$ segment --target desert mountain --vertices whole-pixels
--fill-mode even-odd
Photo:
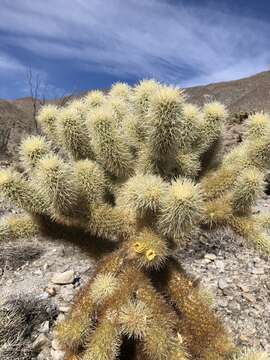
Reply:
[[[270,71],[265,71],[250,77],[232,81],[209,84],[210,85],[192,87],[186,89],[186,93],[190,102],[201,105],[206,101],[213,100],[217,100],[227,105],[230,112],[235,113],[243,111],[263,111],[270,112]]]
[[[13,153],[15,148],[24,134],[32,132],[33,125],[28,113],[25,110],[18,107],[12,102],[0,99],[0,158],[5,155],[6,152]],[[5,140],[8,137],[7,149],[5,149]]]

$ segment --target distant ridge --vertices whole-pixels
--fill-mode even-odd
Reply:
[[[223,82],[214,83],[186,88],[184,88],[190,102],[199,105],[203,105],[206,101],[217,100],[225,104],[230,112],[249,111],[270,111],[270,71],[265,71],[255,75],[241,79]],[[24,109],[29,111],[29,107],[31,107],[31,97],[26,97],[8,101],[15,104],[22,110]],[[76,95],[75,97],[83,96],[86,92]],[[55,98],[54,104],[59,101]]]
[[[207,85],[192,87],[185,89],[189,101],[196,104],[201,105],[208,100],[217,100],[225,104],[231,112],[250,111],[263,111],[270,112],[270,71],[265,71],[243,79],[224,82],[215,83]]]

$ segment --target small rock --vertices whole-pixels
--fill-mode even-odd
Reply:
[[[69,270],[62,273],[55,273],[51,279],[52,283],[62,285],[68,284],[72,284],[74,280],[74,275],[75,275],[73,270]]]
[[[222,290],[223,290],[228,287],[228,286],[227,282],[223,279],[219,279],[218,282],[218,287]]]
[[[40,300],[45,300],[49,298],[49,294],[46,292],[44,292],[38,296],[36,297]]]
[[[262,339],[261,338],[260,343],[265,350],[268,351],[269,348],[270,350],[270,345],[266,339]]]
[[[201,260],[203,268],[204,267],[206,267],[206,265],[212,262],[210,259],[207,259],[205,258]]]
[[[72,284],[68,284],[64,286],[64,288],[69,289],[73,291],[74,291],[74,287],[73,282]]]
[[[252,327],[248,329],[248,335],[251,336],[255,334],[256,333],[256,329],[253,327]]]
[[[228,287],[225,287],[222,291],[225,296],[229,296],[233,297],[234,293],[232,288]]]
[[[69,312],[70,308],[69,306],[59,306],[59,310],[60,312],[65,313]]]
[[[65,356],[65,353],[63,351],[59,350],[55,350],[51,349],[51,352],[52,360],[64,360]]]
[[[252,274],[259,275],[263,275],[264,273],[264,269],[262,268],[254,268],[251,270]]]
[[[48,293],[48,295],[52,297],[56,295],[56,291],[55,287],[48,287],[44,290]]]
[[[48,360],[50,357],[50,352],[49,348],[46,348],[42,350],[38,355],[36,359],[39,360]]]
[[[214,254],[208,253],[209,254],[205,254],[204,258],[209,260],[212,261],[216,261],[214,260],[218,257]]]
[[[56,323],[60,323],[64,321],[65,319],[66,318],[64,313],[60,313],[57,318]]]
[[[33,275],[38,276],[42,276],[43,275],[41,270],[39,269],[34,271],[33,270]]]
[[[249,343],[249,341],[248,337],[244,336],[245,335],[240,335],[239,340],[244,343]]]
[[[39,351],[45,346],[49,344],[49,340],[48,339],[44,334],[40,334],[35,340],[32,345],[34,351]]]
[[[241,285],[238,285],[240,289],[244,292],[249,292],[249,290],[248,286],[240,284]]]
[[[223,260],[217,260],[215,261],[215,265],[222,273],[224,270],[225,266]]]
[[[247,300],[252,303],[255,303],[256,301],[256,299],[252,294],[248,293],[243,293],[243,294],[242,296]]]
[[[61,296],[64,301],[68,303],[73,300],[74,296],[74,289],[72,288],[63,287],[61,290]]]
[[[240,304],[235,301],[233,301],[229,303],[228,308],[234,312],[237,312],[241,310],[241,308]]]
[[[225,298],[221,298],[218,302],[218,305],[222,307],[226,308],[228,304],[228,302]]]
[[[49,321],[44,321],[46,322],[43,322],[40,326],[38,330],[40,333],[48,333],[49,331],[50,326],[49,325]]]

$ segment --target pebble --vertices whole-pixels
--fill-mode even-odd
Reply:
[[[264,269],[262,268],[254,268],[251,270],[252,274],[259,275],[263,275],[264,273]]]
[[[240,289],[244,292],[249,292],[249,289],[246,285],[242,284],[244,285],[241,284],[239,285],[238,285]]]
[[[209,254],[205,254],[204,258],[211,261],[215,261],[217,257],[215,254],[207,253]]]
[[[44,290],[48,293],[48,295],[52,297],[56,295],[57,292],[55,287],[48,287]]]
[[[59,350],[55,350],[51,349],[51,354],[52,360],[64,360],[65,356],[65,353],[63,351]]]
[[[73,270],[69,270],[62,273],[55,273],[52,277],[51,282],[54,284],[64,285],[67,284],[72,284],[74,280],[75,274]]]
[[[59,323],[64,321],[65,319],[66,318],[64,313],[60,313],[57,318],[56,322]]]
[[[243,293],[243,294],[242,296],[247,300],[252,303],[255,303],[256,301],[256,299],[252,294],[248,293]]]
[[[245,335],[240,335],[239,339],[241,342],[248,343],[249,341],[248,337],[244,336]]]
[[[65,313],[69,312],[70,308],[69,306],[59,306],[59,310],[60,312]]]
[[[239,303],[235,301],[233,301],[229,303],[228,308],[233,311],[236,312],[240,311],[241,309],[241,307]]]
[[[40,333],[48,333],[50,328],[49,321],[44,321],[46,322],[43,322],[40,326],[38,330]]]
[[[223,272],[225,268],[225,265],[223,260],[216,260],[215,263],[216,268],[220,269],[218,270],[222,272]]]
[[[224,307],[224,308],[228,306],[228,301],[224,298],[220,299],[218,302],[219,306]]]
[[[222,290],[223,290],[228,287],[228,286],[227,282],[223,279],[219,279],[218,282],[218,287]]]
[[[39,354],[38,353],[37,360],[48,360],[49,356],[48,358],[48,354],[46,350],[42,350]]]
[[[233,296],[234,294],[233,289],[231,287],[227,287],[222,290],[222,291],[225,296]]]
[[[49,347],[47,347],[43,349],[38,355],[36,359],[39,360],[48,360],[50,357],[50,352],[48,348]]]
[[[42,276],[43,274],[41,270],[39,269],[35,271],[34,270],[33,275],[38,276]]]
[[[46,335],[42,334],[40,334],[35,340],[32,345],[32,346],[35,351],[39,351],[40,350],[45,346],[49,344],[49,340]]]
[[[40,300],[45,300],[49,298],[49,294],[46,292],[44,292],[36,297]]]
[[[74,296],[74,290],[73,288],[63,287],[61,290],[61,296],[62,298],[65,302],[69,302],[73,300]]]

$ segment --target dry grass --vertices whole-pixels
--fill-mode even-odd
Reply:
[[[2,246],[0,256],[0,268],[5,269],[11,270],[15,270],[27,263],[29,263],[39,258],[44,250],[36,246],[28,245],[23,245],[17,242],[10,244],[6,244]]]
[[[49,321],[52,323],[54,317],[57,313],[52,307],[48,301],[43,301],[27,296],[18,296],[20,297],[11,298],[0,307],[0,359],[3,360],[29,360],[34,356],[34,352],[31,346],[31,334],[45,321]]]

